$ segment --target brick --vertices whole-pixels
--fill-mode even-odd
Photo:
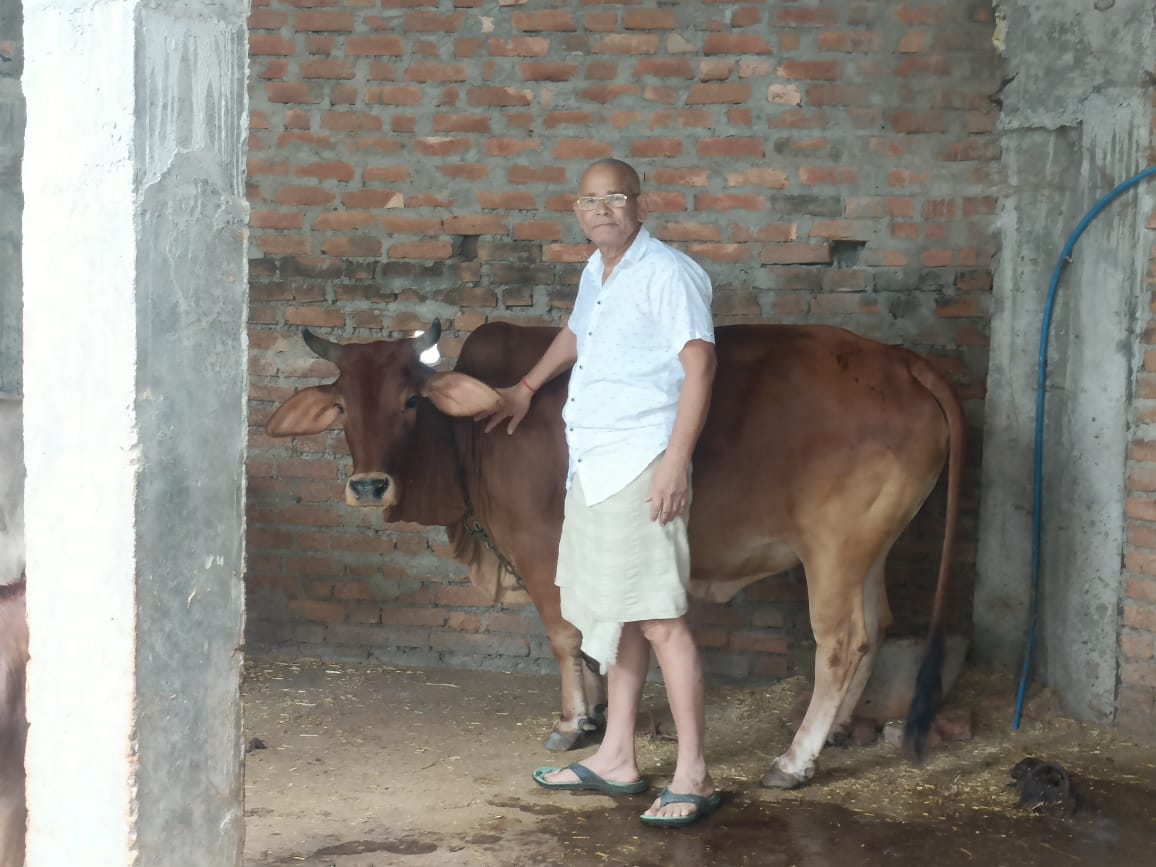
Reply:
[[[322,245],[321,250],[326,255],[344,258],[357,257],[380,258],[382,251],[382,242],[380,238],[371,237],[363,236],[345,236],[329,238]]]
[[[550,56],[550,40],[540,37],[517,37],[507,40],[491,39],[488,44],[489,55],[494,58],[505,57],[545,57]]]
[[[355,209],[398,208],[405,206],[404,198],[401,192],[389,190],[356,190],[345,193],[342,197],[342,202],[345,207]]]
[[[423,83],[442,82],[457,82],[469,80],[465,65],[418,61],[411,64],[406,70],[403,80]]]
[[[354,18],[350,12],[336,11],[298,10],[294,17],[294,29],[298,32],[340,32],[351,33],[354,29]]]
[[[302,78],[309,79],[349,80],[354,78],[356,74],[355,66],[351,61],[328,58],[321,60],[307,61],[300,64],[300,72]]]
[[[696,208],[700,210],[728,211],[733,210],[745,210],[760,211],[765,209],[766,204],[764,199],[760,196],[731,194],[704,194],[697,194],[695,201]]]
[[[304,83],[270,82],[265,85],[266,98],[273,103],[296,104],[308,104],[314,102],[309,85]]]
[[[460,31],[465,20],[465,14],[460,12],[444,14],[429,12],[410,12],[405,15],[403,29],[410,33],[456,33]]]
[[[422,241],[395,243],[391,245],[388,252],[390,259],[428,259],[437,260],[450,258],[453,254],[451,242],[439,240]]]
[[[1123,607],[1123,625],[1128,628],[1140,630],[1149,633],[1156,633],[1156,607],[1147,607],[1126,603]]]
[[[933,111],[899,111],[886,115],[887,123],[894,129],[905,134],[936,133],[943,133],[948,131],[947,114],[943,112]]]
[[[298,166],[294,169],[294,175],[298,177],[311,177],[320,180],[330,179],[328,180],[349,181],[354,177],[354,168],[350,163],[343,161],[335,161],[331,162],[321,162],[309,163]]]
[[[878,31],[828,31],[817,35],[817,48],[823,52],[858,53],[877,53],[883,50],[883,37]]]
[[[780,9],[775,13],[774,20],[777,25],[788,27],[816,27],[829,28],[837,25],[839,13],[837,9],[786,7]]]
[[[686,98],[686,105],[715,104],[744,104],[749,101],[751,94],[751,85],[747,83],[724,83],[708,82],[693,85]]]
[[[1142,602],[1156,603],[1156,577],[1151,576],[1142,578],[1132,578],[1127,582],[1125,594],[1126,598]]]
[[[249,217],[249,225],[254,229],[303,229],[304,222],[301,212],[283,212],[283,210],[251,210]]]
[[[832,185],[855,185],[858,181],[858,170],[853,167],[836,167],[806,166],[799,169],[798,174],[800,182],[807,186]]]
[[[642,159],[661,158],[672,158],[681,156],[683,145],[682,140],[670,138],[655,138],[636,141],[632,143],[630,152],[631,156]]]
[[[636,78],[646,77],[680,79],[692,80],[695,76],[694,69],[690,61],[684,58],[655,58],[639,60],[634,66],[634,74]]]
[[[839,64],[835,61],[787,61],[779,66],[777,73],[780,77],[792,80],[806,80],[833,81],[839,78]]]
[[[445,218],[443,222],[445,233],[459,235],[506,235],[508,231],[508,224],[504,218],[487,215],[459,215]]]
[[[747,55],[770,54],[773,50],[763,37],[756,34],[717,33],[708,33],[705,37],[703,47],[703,55]]]
[[[714,244],[698,243],[692,243],[688,249],[688,253],[696,258],[717,262],[736,263],[740,264],[749,262],[752,257],[752,249],[750,245],[744,244],[730,244],[718,243]]]
[[[249,53],[251,57],[264,56],[292,56],[296,50],[293,40],[283,38],[278,35],[254,33],[250,35],[249,46]]]
[[[526,241],[559,241],[562,236],[562,225],[553,221],[526,221],[514,224],[512,234],[513,240]]]
[[[1156,499],[1148,497],[1140,497],[1130,496],[1126,503],[1126,515],[1130,518],[1153,522],[1156,522]]]
[[[249,30],[276,30],[286,25],[289,19],[288,13],[284,11],[261,8],[251,8],[248,20]]]
[[[788,175],[784,170],[773,168],[754,168],[740,171],[726,173],[726,187],[757,186],[769,189],[786,189],[790,183]]]
[[[829,264],[832,260],[829,246],[825,244],[808,244],[800,242],[796,243],[770,244],[763,248],[761,258],[762,264]]]
[[[594,40],[592,47],[595,54],[619,54],[623,55],[642,54],[656,54],[659,46],[658,36],[647,34],[634,34],[628,35],[615,33],[606,35]]]
[[[732,137],[721,138],[702,138],[696,144],[696,151],[699,156],[708,157],[762,159],[765,155],[764,141],[759,138]]]
[[[448,177],[476,181],[488,177],[489,171],[485,165],[479,164],[452,164],[448,165],[440,165],[436,167],[438,171]]]
[[[345,41],[345,55],[350,56],[405,56],[405,42],[402,37],[390,34],[372,34],[374,35],[348,36]]]
[[[572,32],[577,30],[577,24],[569,11],[561,10],[542,10],[540,11],[517,11],[511,14],[511,23],[514,29],[524,32]]]
[[[323,212],[312,223],[312,229],[319,231],[337,230],[339,231],[361,229],[375,224],[376,220],[371,213],[356,211]]]
[[[573,63],[547,62],[525,62],[518,65],[522,80],[530,81],[566,82],[576,77],[579,70],[578,65]]]
[[[650,129],[658,129],[666,127],[691,128],[709,128],[712,124],[711,114],[707,110],[697,109],[651,112],[648,123]]]
[[[505,87],[476,87],[469,90],[467,94],[467,101],[469,105],[476,107],[486,106],[493,107],[510,107],[527,106],[533,103],[533,94],[530,90]]]
[[[1121,653],[1127,659],[1139,661],[1151,661],[1156,653],[1156,639],[1150,635],[1124,633],[1121,637]]]
[[[354,111],[329,111],[323,113],[321,120],[321,127],[328,130],[351,132],[362,131],[378,131],[382,129],[382,118],[369,113]]]
[[[673,9],[626,9],[623,22],[625,30],[673,30],[676,24]]]
[[[378,86],[366,88],[364,96],[366,103],[372,105],[394,105],[409,106],[420,105],[422,101],[422,91],[419,87],[397,86]],[[374,116],[378,122],[375,128],[382,128],[381,119]]]
[[[565,139],[557,142],[552,153],[555,158],[563,160],[570,160],[579,159],[589,161],[613,155],[613,146],[606,142],[582,139]]]

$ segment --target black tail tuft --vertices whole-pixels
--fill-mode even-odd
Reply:
[[[916,681],[914,693],[905,724],[903,741],[905,750],[913,762],[920,763],[924,756],[928,736],[937,712],[942,690],[941,673],[945,655],[945,642],[942,630],[937,628],[931,632]]]

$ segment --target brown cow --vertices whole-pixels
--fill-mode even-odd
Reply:
[[[718,364],[709,416],[694,455],[694,499],[689,523],[693,596],[723,603],[748,584],[803,562],[816,647],[815,688],[808,711],[788,751],[773,761],[762,782],[778,789],[799,786],[811,778],[827,736],[848,726],[891,618],[884,585],[884,563],[892,546],[932,490],[946,461],[949,466],[949,505],[928,651],[908,725],[908,744],[917,754],[932,718],[942,656],[942,606],[956,517],[964,432],[961,406],[947,380],[918,355],[827,326],[721,326],[716,332]],[[508,568],[519,575],[543,622],[562,674],[562,712],[545,746],[566,750],[595,723],[603,686],[581,661],[579,633],[562,619],[554,578],[567,458],[561,416],[568,381],[562,376],[541,388],[526,418],[511,437],[501,428],[487,435],[472,418],[498,400],[493,388],[517,382],[550,343],[556,329],[490,323],[466,340],[454,372],[435,372],[419,362],[419,354],[438,341],[438,323],[420,338],[340,345],[304,332],[309,348],[339,368],[335,383],[300,390],[273,414],[266,427],[273,436],[312,434],[342,423],[354,465],[345,496],[351,506],[385,509],[387,520],[447,526],[457,557],[470,565],[472,578],[496,599],[509,589],[501,574]]]
[[[0,394],[0,867],[20,867],[24,862],[24,843],[26,818],[24,756],[27,727],[25,711],[25,675],[28,652],[28,635],[24,601],[23,463],[21,400]]]

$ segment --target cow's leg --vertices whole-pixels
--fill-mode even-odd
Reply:
[[[882,645],[886,631],[891,625],[892,617],[886,594],[884,567],[886,558],[885,554],[879,557],[869,572],[864,589],[864,605],[865,627],[869,643],[869,649],[857,668],[846,694],[836,714],[832,730],[828,737],[828,743],[841,743],[850,728],[856,708],[873,671],[874,665]]]
[[[562,707],[561,715],[544,742],[546,749],[552,751],[567,751],[575,748],[586,734],[600,727],[593,700],[604,701],[604,692],[587,693],[587,685],[590,673],[580,652],[581,633],[562,617],[560,595],[554,582],[555,562],[544,562],[540,564],[520,564],[526,588],[545,628],[548,640],[558,663],[561,677]]]
[[[865,620],[864,587],[870,566],[867,562],[856,566],[837,563],[805,563],[807,577],[811,622],[816,641],[815,688],[805,716],[788,750],[773,761],[760,783],[765,787],[787,789],[801,786],[812,778],[817,766],[817,759],[861,663],[868,654],[870,642]]]

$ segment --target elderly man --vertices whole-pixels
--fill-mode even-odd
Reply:
[[[648,789],[637,768],[634,740],[635,723],[652,647],[661,669],[678,734],[678,756],[673,780],[641,818],[645,824],[677,828],[708,816],[721,802],[704,761],[703,677],[699,654],[686,618],[689,563],[686,522],[691,495],[691,456],[707,415],[715,366],[710,279],[692,259],[651,236],[642,223],[647,213],[638,173],[622,160],[601,159],[583,172],[573,210],[584,232],[597,248],[583,271],[573,314],[542,357],[517,385],[501,391],[502,400],[486,427],[487,432],[506,418],[512,434],[527,412],[535,392],[555,376],[570,369],[569,396],[563,413],[570,459],[557,577],[564,617],[582,632],[582,653],[597,661],[608,678],[608,714],[605,734],[598,751],[581,763],[535,770],[533,779],[546,788],[635,795]]]

